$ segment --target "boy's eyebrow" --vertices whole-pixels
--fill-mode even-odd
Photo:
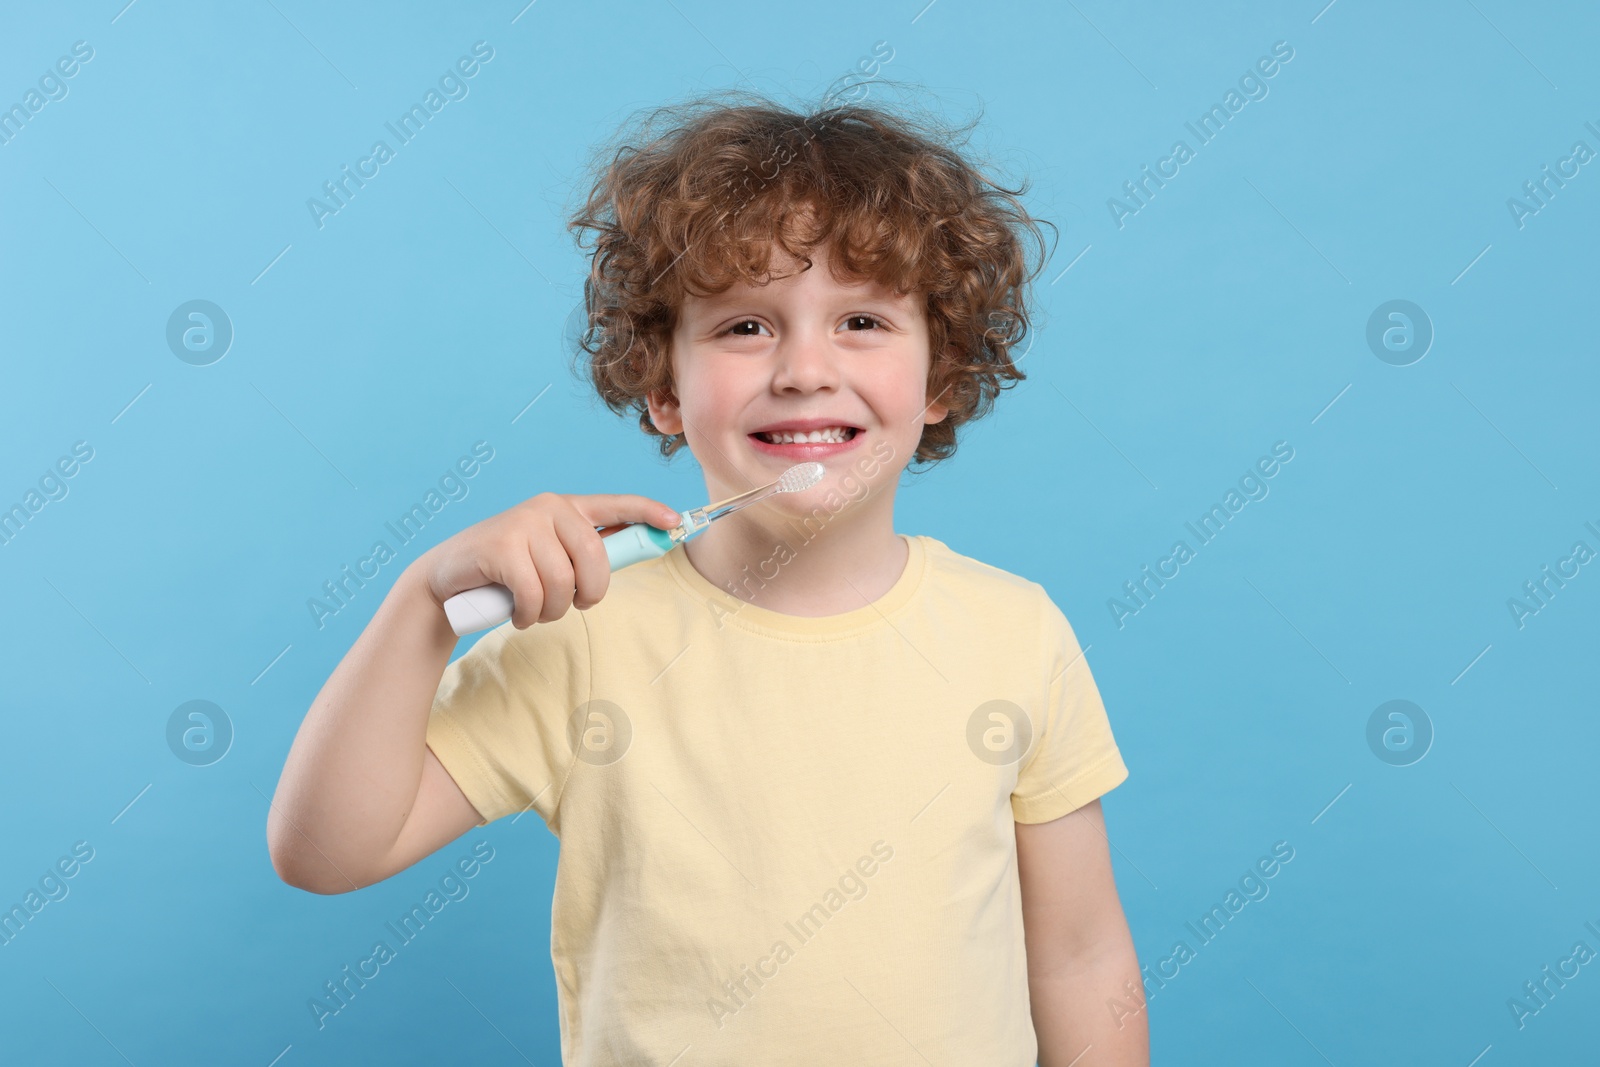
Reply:
[[[707,313],[731,304],[763,299],[767,295],[764,287],[753,287],[745,290],[727,289],[710,297],[695,297],[684,302],[687,308],[700,308]],[[849,299],[881,300],[891,303],[900,303],[910,294],[898,294],[878,281],[871,281],[852,293]]]

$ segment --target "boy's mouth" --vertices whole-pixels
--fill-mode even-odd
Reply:
[[[841,426],[801,433],[786,431],[777,431],[773,432],[759,431],[750,436],[771,444],[841,443],[853,439],[859,431],[854,427]]]
[[[758,451],[798,461],[824,458],[859,446],[859,440],[864,431],[856,427],[837,426],[806,432],[780,431],[760,431],[748,434],[748,438]]]

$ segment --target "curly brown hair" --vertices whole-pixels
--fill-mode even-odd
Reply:
[[[798,112],[756,95],[732,89],[649,111],[635,134],[627,126],[594,153],[589,172],[595,177],[585,202],[568,223],[582,249],[586,231],[594,230],[594,248],[583,290],[587,322],[574,357],[604,402],[617,415],[637,410],[640,429],[657,438],[662,456],[669,458],[685,445],[683,434],[663,434],[650,421],[647,399],[652,392],[674,401],[669,344],[685,294],[714,296],[740,280],[756,286],[769,281],[773,245],[810,267],[809,250],[823,246],[840,281],[873,279],[898,294],[922,293],[931,350],[927,397],[948,407],[946,419],[926,426],[911,462],[937,463],[955,454],[958,427],[986,415],[999,391],[1025,377],[1010,355],[1031,326],[1024,292],[1047,258],[1040,225],[1016,199],[1029,188],[998,186],[958,151],[977,119],[955,128],[907,112],[835,101],[831,90],[818,105]],[[1038,238],[1041,259],[1031,264],[1024,253],[1024,236]]]

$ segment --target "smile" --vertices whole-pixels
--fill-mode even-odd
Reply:
[[[796,433],[788,431],[752,433],[747,437],[758,450],[772,455],[810,459],[825,457],[856,447],[863,432],[853,427],[834,427],[802,433]]]
[[[851,439],[857,431],[854,427],[841,427],[825,428],[808,432],[797,433],[789,431],[757,432],[754,436],[773,444],[808,443],[835,443]]]

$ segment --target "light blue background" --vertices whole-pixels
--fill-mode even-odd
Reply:
[[[903,482],[897,526],[1046,585],[1087,648],[1132,777],[1105,799],[1119,888],[1143,963],[1153,966],[1276,840],[1296,856],[1149,1004],[1156,1063],[1447,1064],[1571,1063],[1595,1047],[1600,965],[1589,965],[1520,1030],[1505,1003],[1600,923],[1600,864],[1594,847],[1598,567],[1590,564],[1519,630],[1506,601],[1600,525],[1593,304],[1600,165],[1588,165],[1520,228],[1506,202],[1600,123],[1593,9],[1508,3],[998,4],[627,4],[317,5],[295,0],[233,4],[111,3],[10,6],[0,21],[0,105],[15,102],[79,39],[95,56],[0,152],[4,417],[0,504],[12,505],[79,439],[95,456],[0,554],[5,636],[2,904],[8,908],[81,839],[96,855],[0,954],[0,1042],[14,1063],[559,1062],[548,909],[558,845],[537,819],[492,823],[388,881],[347,896],[318,897],[279,883],[266,855],[266,809],[300,718],[418,543],[319,631],[305,604],[480,439],[496,456],[427,529],[427,545],[539,491],[646,493],[682,507],[704,502],[691,457],[668,464],[569,375],[560,338],[586,266],[563,226],[586,153],[635,110],[734,83],[812,98],[886,40],[895,52],[885,76],[926,86],[954,120],[984,111],[974,146],[1063,232],[1038,287],[1039,329],[1016,386],[941,469]],[[306,1004],[478,840],[496,850],[470,889],[320,1031]],[[480,39],[495,58],[321,230],[304,204]],[[1121,629],[1106,606],[1279,440],[1296,450],[1270,485]],[[1245,74],[1279,40],[1295,57],[1121,229],[1105,204]],[[237,333],[226,358],[202,368],[175,359],[163,336],[173,309],[199,297],[224,307]],[[167,748],[167,718],[193,698],[220,704],[237,731],[225,759],[196,769]],[[1367,317],[1391,298],[1419,303],[1437,333],[1425,359],[1394,367],[1367,348]],[[1365,741],[1372,710],[1401,697],[1424,708],[1437,735],[1420,763],[1388,766]]]

